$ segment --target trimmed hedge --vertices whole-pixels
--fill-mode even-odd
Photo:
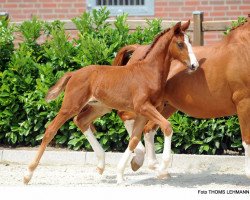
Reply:
[[[109,16],[109,12],[104,8],[98,11],[93,9],[92,13],[84,13],[79,17],[72,19],[76,26],[79,32],[77,38],[71,39],[69,34],[64,29],[64,24],[58,20],[51,23],[47,23],[34,17],[32,20],[23,22],[19,27],[10,26],[8,21],[2,19],[0,23],[0,144],[13,147],[20,146],[34,146],[40,144],[42,138],[46,127],[51,120],[55,117],[61,105],[63,93],[54,101],[49,103],[44,102],[44,97],[50,87],[67,71],[72,71],[91,64],[98,64],[102,65],[111,64],[116,52],[125,45],[137,43],[140,44],[149,44],[153,39],[162,29],[161,24],[161,20],[156,19],[147,22],[148,26],[144,29],[138,26],[134,32],[130,32],[128,24],[126,23],[127,15],[117,16],[114,29],[106,20]],[[191,118],[183,114],[176,113],[170,119],[174,129],[173,144],[172,143],[173,151],[180,153],[195,153],[210,154],[221,153],[226,149],[238,150],[241,146],[241,142],[239,125],[236,117],[207,120],[199,120]],[[122,122],[114,111],[94,121],[97,131],[96,136],[106,151],[124,151],[128,143],[128,136]],[[76,150],[83,149],[92,150],[84,135],[77,128],[71,120],[60,128],[51,145],[66,147]],[[23,41],[14,50],[14,30],[20,32]],[[162,135],[158,134],[156,138],[157,151],[160,152],[163,146],[163,140]],[[39,44],[41,36],[45,37],[44,43]]]

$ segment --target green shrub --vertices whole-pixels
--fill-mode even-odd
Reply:
[[[13,50],[14,52],[14,46],[13,42],[14,38],[13,34],[14,28],[15,27],[9,26],[9,21],[4,18],[1,18],[0,21],[0,72],[4,71],[10,60],[10,55],[11,57]]]

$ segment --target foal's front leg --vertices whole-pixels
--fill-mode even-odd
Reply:
[[[158,178],[166,178],[169,176],[167,170],[168,167],[171,159],[171,143],[172,133],[173,133],[171,125],[157,110],[151,103],[148,102],[141,106],[140,113],[160,126],[164,134],[164,149],[163,153],[162,162],[159,168],[158,173]],[[152,138],[150,139],[148,144],[154,145],[153,144],[153,140]],[[151,147],[151,152],[153,151]],[[151,133],[146,133],[149,134]],[[147,146],[146,149],[148,148]]]

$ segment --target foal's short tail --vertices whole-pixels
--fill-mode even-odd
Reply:
[[[130,57],[136,49],[137,48],[139,48],[137,47],[141,45],[133,44],[135,45],[128,45],[120,49],[117,54],[113,61],[112,65],[115,66],[122,66],[126,65],[130,58]]]
[[[57,98],[57,97],[65,88],[67,84],[73,73],[71,72],[67,72],[69,73],[66,73],[63,77],[59,79],[55,85],[50,88],[45,98],[46,101],[49,102]]]

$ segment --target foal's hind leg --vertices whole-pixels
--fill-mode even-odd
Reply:
[[[92,131],[90,126],[93,121],[97,118],[111,111],[110,109],[100,105],[96,104],[97,105],[89,105],[85,106],[79,114],[74,118],[74,122],[81,130],[86,137],[90,144],[96,154],[98,161],[97,168],[98,174],[102,174],[105,168],[105,152],[95,137]]]
[[[37,154],[35,158],[31,163],[28,168],[28,174],[24,176],[24,183],[27,184],[31,179],[34,171],[38,165],[41,158],[46,148],[49,143],[54,137],[56,134],[58,130],[66,121],[79,113],[81,109],[86,103],[88,100],[90,95],[87,92],[86,88],[82,88],[82,92],[80,96],[78,93],[80,89],[75,86],[73,91],[72,89],[71,91],[71,87],[67,87],[65,93],[61,108],[60,109],[59,113],[57,115],[47,128],[41,144],[38,150]],[[73,80],[71,84],[73,84],[74,86],[74,84]],[[70,83],[69,81],[68,86]],[[86,86],[88,86],[87,83]]]
[[[28,168],[28,172],[27,175],[24,176],[24,184],[28,184],[28,183],[31,179],[34,171],[38,165],[41,158],[46,148],[49,143],[54,137],[60,127],[69,119],[74,116],[74,114],[76,113],[65,110],[60,110],[58,114],[55,118],[47,128],[41,144],[38,150],[37,154],[35,158],[30,164]]]
[[[250,114],[250,98],[245,98],[243,99],[237,103],[236,104],[237,108],[237,112],[241,129],[242,140],[245,151],[245,172],[247,177],[250,178],[250,124],[249,120]]]

